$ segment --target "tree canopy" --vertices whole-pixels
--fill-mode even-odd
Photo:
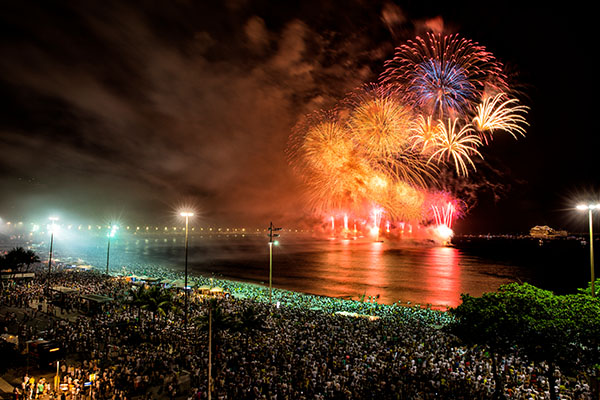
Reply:
[[[559,366],[566,370],[590,370],[600,357],[599,335],[600,331],[600,300],[584,293],[568,295],[557,295],[528,284],[511,283],[500,287],[497,292],[484,293],[481,297],[474,297],[467,294],[462,295],[462,304],[449,311],[458,318],[448,329],[465,342],[471,344],[487,345],[495,354],[505,354],[513,349],[518,349],[532,360],[545,361],[550,365],[549,378],[553,371],[553,366]],[[555,394],[551,391],[551,396],[555,399]]]
[[[30,266],[41,261],[34,251],[30,250],[26,250],[22,247],[16,247],[9,251],[3,256],[0,256],[0,266],[4,269],[10,269],[14,271],[21,271],[24,269],[29,270]]]

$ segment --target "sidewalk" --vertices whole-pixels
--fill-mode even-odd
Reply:
[[[0,395],[2,398],[7,397],[6,395],[8,394],[12,396],[13,390],[14,390],[14,386],[13,386],[0,376]]]

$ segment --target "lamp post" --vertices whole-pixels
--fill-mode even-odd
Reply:
[[[209,302],[209,327],[208,350],[208,400],[211,400],[212,396],[212,302]]]
[[[279,237],[279,234],[275,234],[272,232],[282,230],[281,226],[277,228],[273,226],[273,224],[271,221],[269,228],[268,227],[269,233],[269,288],[269,304],[272,304],[272,260],[273,244],[277,242],[272,239],[275,237]]]
[[[182,212],[179,214],[185,218],[185,278],[184,282],[185,300],[184,321],[187,325],[188,315],[188,269],[187,264],[188,266],[188,237],[189,217],[195,216],[193,212]]]
[[[117,225],[111,225],[110,227],[110,231],[107,235],[108,239],[107,252],[106,274],[107,276],[109,273],[109,262],[110,246],[111,238],[115,236],[116,232],[119,228]]]
[[[590,260],[591,282],[591,287],[592,297],[595,297],[595,280],[594,261],[593,238],[593,226],[592,213],[594,209],[600,209],[600,204],[592,204],[584,205],[586,204],[581,204],[576,207],[580,211],[588,210],[589,218],[589,223],[590,245]]]
[[[59,219],[56,217],[49,217],[49,220],[53,222],[48,226],[50,230],[51,234],[51,239],[49,252],[48,271],[47,287],[49,287],[49,282],[51,271],[51,266],[53,251],[53,240],[54,232],[56,228],[56,224],[54,223]]]

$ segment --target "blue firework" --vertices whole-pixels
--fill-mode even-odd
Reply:
[[[380,79],[382,83],[390,85],[396,93],[402,95],[406,100],[426,113],[436,118],[460,116],[472,111],[482,96],[484,89],[491,87],[497,90],[506,89],[505,79],[502,69],[502,65],[483,47],[471,41],[454,35],[443,36],[430,33],[423,38],[418,36],[415,41],[410,41],[396,49],[394,58],[386,63],[386,68]]]

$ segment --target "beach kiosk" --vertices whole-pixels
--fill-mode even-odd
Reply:
[[[89,315],[94,314],[102,310],[103,305],[110,302],[114,300],[114,299],[108,296],[101,295],[95,294],[86,294],[80,296],[80,300],[79,307],[82,312]]]
[[[68,287],[60,286],[54,286],[49,289],[50,299],[51,303],[59,307],[64,308],[66,301],[67,297],[75,296],[79,293],[78,289]]]

